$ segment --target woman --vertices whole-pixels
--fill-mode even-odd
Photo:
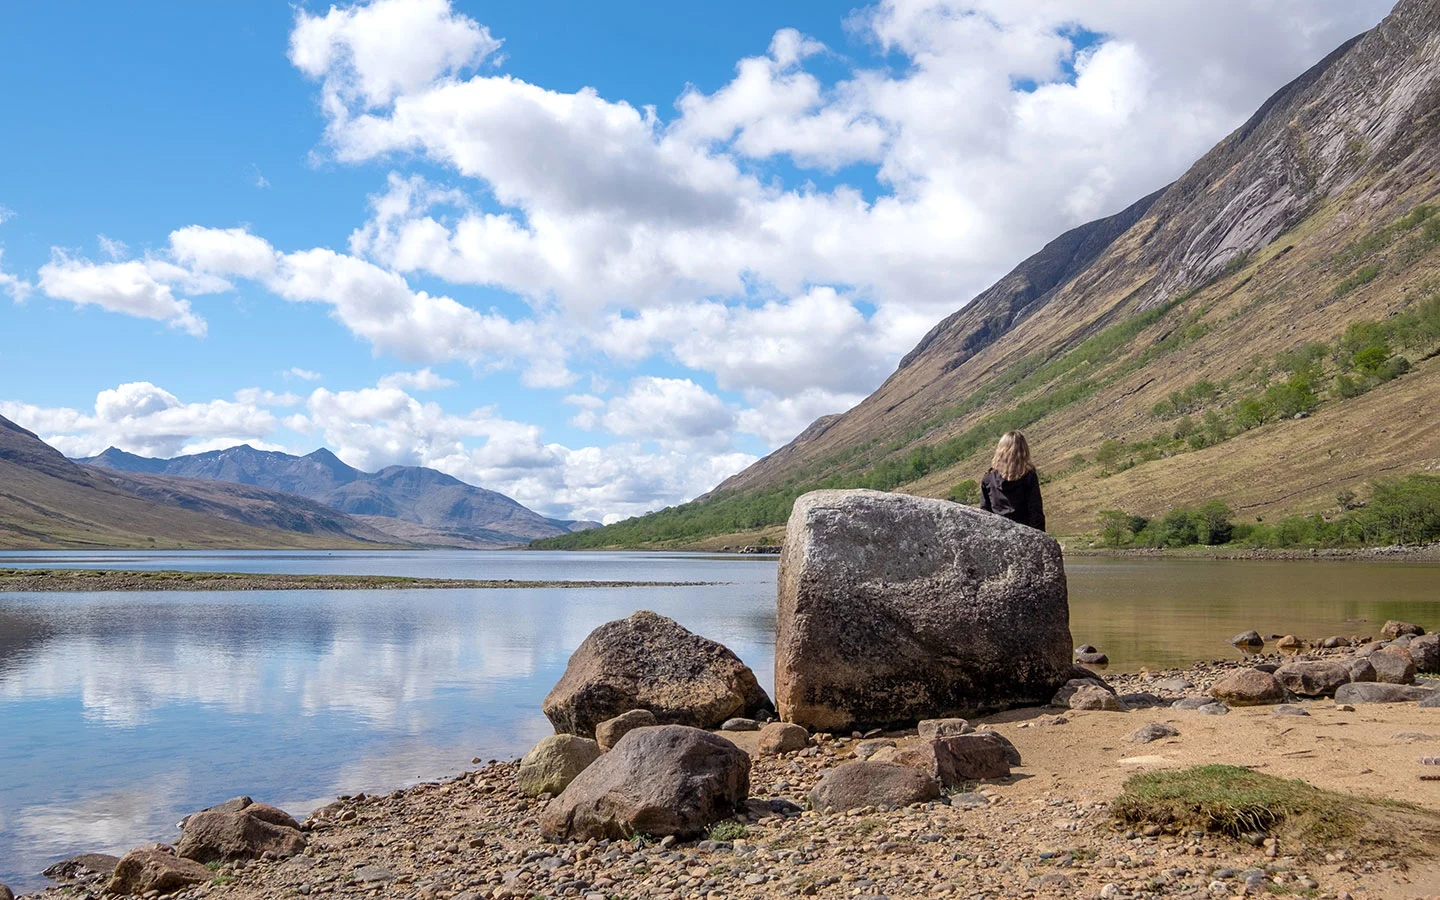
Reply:
[[[1009,431],[999,439],[990,468],[981,480],[981,508],[1022,524],[1045,531],[1045,518],[1038,476],[1031,461],[1028,443],[1020,431]]]

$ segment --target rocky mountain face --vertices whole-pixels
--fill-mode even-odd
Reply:
[[[1323,510],[1341,488],[1359,487],[1379,473],[1417,471],[1440,464],[1433,398],[1440,377],[1432,346],[1385,346],[1385,353],[1405,353],[1408,373],[1358,395],[1337,377],[1355,378],[1346,330],[1411,314],[1440,286],[1440,224],[1431,219],[1440,185],[1440,4],[1433,0],[1402,0],[1378,27],[1347,42],[1282,89],[1173,183],[1119,213],[1064,233],[933,329],[874,394],[845,414],[820,419],[797,438],[694,503],[590,534],[556,540],[561,547],[694,539],[707,535],[777,533],[795,496],[813,487],[873,487],[937,496],[984,472],[994,440],[1007,428],[1025,428],[1046,481],[1053,531],[1090,530],[1100,509],[1121,508],[1152,516],[1181,503],[1222,497],[1241,513],[1260,516]],[[1286,354],[1323,345],[1305,373],[1318,402],[1302,414],[1233,425],[1240,404],[1291,377]],[[1129,466],[1095,465],[1096,452],[1107,442],[1136,449]],[[1185,439],[1213,413],[1217,423],[1204,442]],[[1178,393],[1192,422],[1164,412]]]
[[[329,547],[350,548],[364,546],[360,541],[389,541],[386,536],[349,517],[309,504],[300,498],[267,491],[242,492],[226,498],[185,491],[183,480],[129,475],[124,481],[146,482],[133,492],[101,471],[73,463],[30,432],[0,416],[0,548],[140,547],[159,548]]]
[[[203,479],[246,485],[297,495],[335,511],[359,518],[369,527],[406,542],[482,549],[521,544],[531,540],[565,534],[595,524],[547,519],[500,493],[473,486],[431,468],[394,465],[371,474],[347,465],[326,448],[301,456],[243,446],[167,459],[144,458],[111,447],[98,456],[78,461],[91,466],[137,475],[177,476],[188,480]]]

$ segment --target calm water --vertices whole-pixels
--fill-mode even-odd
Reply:
[[[551,730],[538,708],[574,648],[593,627],[641,608],[653,609],[729,646],[751,665],[768,690],[772,684],[775,559],[641,553],[86,553],[0,553],[0,567],[20,565],[531,579],[717,581],[725,584],[682,588],[462,591],[0,594],[0,881],[30,889],[44,884],[35,874],[56,859],[81,851],[122,851],[148,839],[175,839],[173,824],[186,813],[243,792],[301,814],[339,793],[380,790],[456,772],[475,758],[514,756]],[[1074,638],[1101,646],[1121,668],[1177,665],[1225,654],[1224,639],[1244,629],[1317,635],[1375,631],[1387,617],[1440,625],[1440,566],[1357,562],[1254,562],[1082,560],[1069,563]]]

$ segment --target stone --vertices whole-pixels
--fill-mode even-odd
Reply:
[[[875,738],[859,741],[854,750],[855,756],[860,759],[868,759],[882,750],[897,747],[896,740],[883,738]]]
[[[721,730],[729,732],[741,732],[756,731],[760,729],[760,725],[756,720],[742,717],[737,717],[726,720],[721,726]]]
[[[1202,696],[1190,696],[1180,698],[1170,705],[1172,708],[1185,710],[1195,710],[1207,705],[1211,705],[1216,702],[1213,698]]]
[[[15,896],[12,890],[8,886],[3,883],[0,883],[0,900],[15,900]]]
[[[566,671],[541,705],[557,733],[592,737],[598,724],[633,709],[648,709],[660,724],[677,724],[710,729],[737,715],[755,718],[773,706],[749,667],[725,646],[692,633],[673,620],[649,611],[639,611],[624,619],[610,622],[595,629],[571,656]]]
[[[1165,723],[1153,723],[1141,727],[1129,735],[1127,740],[1134,743],[1143,744],[1166,738],[1179,736],[1179,731],[1174,727]]]
[[[1098,648],[1089,644],[1083,644],[1076,647],[1074,652],[1077,656],[1081,654],[1092,653],[1098,652]]]
[[[1127,711],[1131,708],[1114,694],[1094,685],[1085,685],[1078,688],[1069,698],[1068,707],[1073,710],[1089,710],[1123,712]]]
[[[62,883],[91,881],[110,877],[121,859],[109,854],[83,853],[58,862],[45,869],[42,874],[48,879]]]
[[[1276,643],[1276,649],[1283,651],[1298,651],[1305,645],[1294,635],[1284,635]]]
[[[201,863],[257,859],[267,852],[283,859],[300,853],[306,848],[306,840],[298,822],[282,810],[267,804],[250,802],[248,798],[237,798],[224,804],[190,815],[185,821],[181,838],[175,849],[177,855]]]
[[[1435,692],[1425,688],[1415,686],[1390,683],[1365,683],[1357,682],[1341,686],[1335,693],[1336,704],[1389,703],[1423,701],[1433,696]]]
[[[389,869],[376,865],[364,865],[355,870],[351,877],[353,881],[362,884],[381,884],[395,880],[396,876]]]
[[[1369,655],[1368,661],[1375,671],[1377,682],[1402,685],[1414,683],[1416,668],[1408,652],[1400,648],[1386,648]]]
[[[209,882],[215,875],[205,865],[192,859],[176,856],[172,848],[160,844],[134,849],[121,858],[114,869],[106,889],[111,893],[138,896],[154,890],[162,894],[172,893],[191,885]]]
[[[1076,654],[1075,660],[1079,663],[1087,665],[1108,665],[1109,661],[1108,656],[1104,653],[1096,652],[1094,653]]]
[[[1237,635],[1231,638],[1229,642],[1232,645],[1241,648],[1254,648],[1263,646],[1264,641],[1260,634],[1254,630],[1250,630]]]
[[[613,748],[583,771],[562,794],[549,802],[538,817],[541,834],[554,841],[598,839],[623,840],[640,833],[660,837],[672,835],[682,840],[700,837],[709,825],[732,816],[749,796],[750,756],[725,738],[699,729],[675,724],[632,729]]]
[[[1418,705],[1423,708],[1435,708],[1440,707],[1440,691],[1432,692],[1431,695],[1421,700]]]
[[[1226,715],[1231,709],[1223,703],[1217,701],[1198,707],[1197,711],[1202,714],[1211,715]]]
[[[1279,716],[1296,716],[1307,717],[1311,714],[1302,707],[1289,704],[1282,704],[1272,708],[1272,714]]]
[[[1007,763],[1012,766],[1019,766],[1023,764],[1019,751],[1011,741],[999,732],[987,727],[976,732],[984,735],[990,740],[998,742],[1005,747]],[[1053,724],[1063,724],[1068,721],[1062,716],[1057,716],[1058,721]]]
[[[1113,694],[1113,689],[1099,679],[1088,677],[1084,678],[1070,678],[1057,690],[1051,699],[1049,705],[1062,708],[1070,708],[1073,697],[1083,689],[1092,688],[1097,689]]]
[[[647,727],[660,724],[654,713],[647,709],[634,709],[598,723],[595,728],[595,739],[601,750],[610,750],[625,733],[638,727]]]
[[[521,760],[516,777],[517,785],[521,793],[531,797],[543,794],[559,795],[587,768],[601,757],[602,751],[597,741],[572,735],[553,735],[540,740]]]
[[[1416,624],[1393,620],[1388,620],[1381,629],[1380,634],[1382,638],[1392,640],[1405,635],[1420,636],[1426,633],[1424,628]]]
[[[1386,642],[1380,641],[1369,641],[1361,644],[1356,650],[1356,656],[1367,657],[1383,648]]]
[[[1408,647],[1411,658],[1418,671],[1430,673],[1440,672],[1440,633],[1428,634],[1413,639]]]
[[[1254,669],[1240,669],[1216,683],[1209,692],[1212,696],[1232,706],[1260,705],[1282,701],[1285,697],[1285,690],[1273,675]]]
[[[1131,709],[1168,706],[1170,702],[1153,693],[1147,692],[1132,692],[1118,695],[1119,702],[1126,708]]]
[[[1317,661],[1297,661],[1282,666],[1274,673],[1274,677],[1285,689],[1294,694],[1308,697],[1331,696],[1340,685],[1348,683],[1352,680],[1350,668],[1343,662],[1323,660]]]
[[[1341,662],[1346,665],[1352,682],[1373,682],[1377,680],[1376,671],[1368,657],[1356,657]]]
[[[1019,765],[1019,755],[1010,742],[994,731],[979,731],[971,734],[936,739],[935,743],[941,745],[950,758],[949,762],[951,782],[941,781],[948,787],[955,786],[962,782],[1009,777],[1011,764]]]
[[[1337,635],[1325,638],[1322,642],[1321,647],[1328,649],[1332,649],[1350,646],[1350,641],[1347,637]]]
[[[772,722],[760,729],[758,740],[758,752],[763,755],[775,755],[803,750],[809,743],[809,733],[804,727],[792,723]]]
[[[776,693],[781,717],[817,731],[844,731],[908,726],[919,720],[1045,703],[1070,675],[1072,650],[1064,562],[1058,542],[1044,533],[968,506],[913,496],[859,490],[811,492],[795,501],[780,561],[776,656]]]
[[[944,718],[942,719],[930,719],[919,721],[917,728],[918,734],[923,739],[929,739],[961,735],[973,732],[974,728],[964,718]]]
[[[888,808],[904,807],[912,803],[936,800],[941,796],[941,784],[936,778],[921,769],[889,763],[856,761],[841,764],[824,772],[809,796],[811,808],[822,813],[867,807]]]
[[[1149,685],[1155,690],[1170,693],[1182,693],[1195,687],[1193,682],[1182,677],[1167,677],[1157,679]]]

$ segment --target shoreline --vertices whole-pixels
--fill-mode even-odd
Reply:
[[[1169,548],[1130,548],[1070,547],[1061,542],[1065,557],[1086,558],[1192,559],[1224,561],[1247,560],[1322,560],[1341,561],[1346,560],[1412,562],[1440,562],[1440,543],[1417,546],[1391,546],[1360,548],[1288,548],[1284,549],[1207,547]]]
[[[390,590],[423,589],[429,590],[556,589],[711,586],[724,582],[509,580],[451,579],[396,576],[344,575],[301,575],[160,570],[46,569],[0,568],[0,593],[72,592],[206,591],[327,590]]]

